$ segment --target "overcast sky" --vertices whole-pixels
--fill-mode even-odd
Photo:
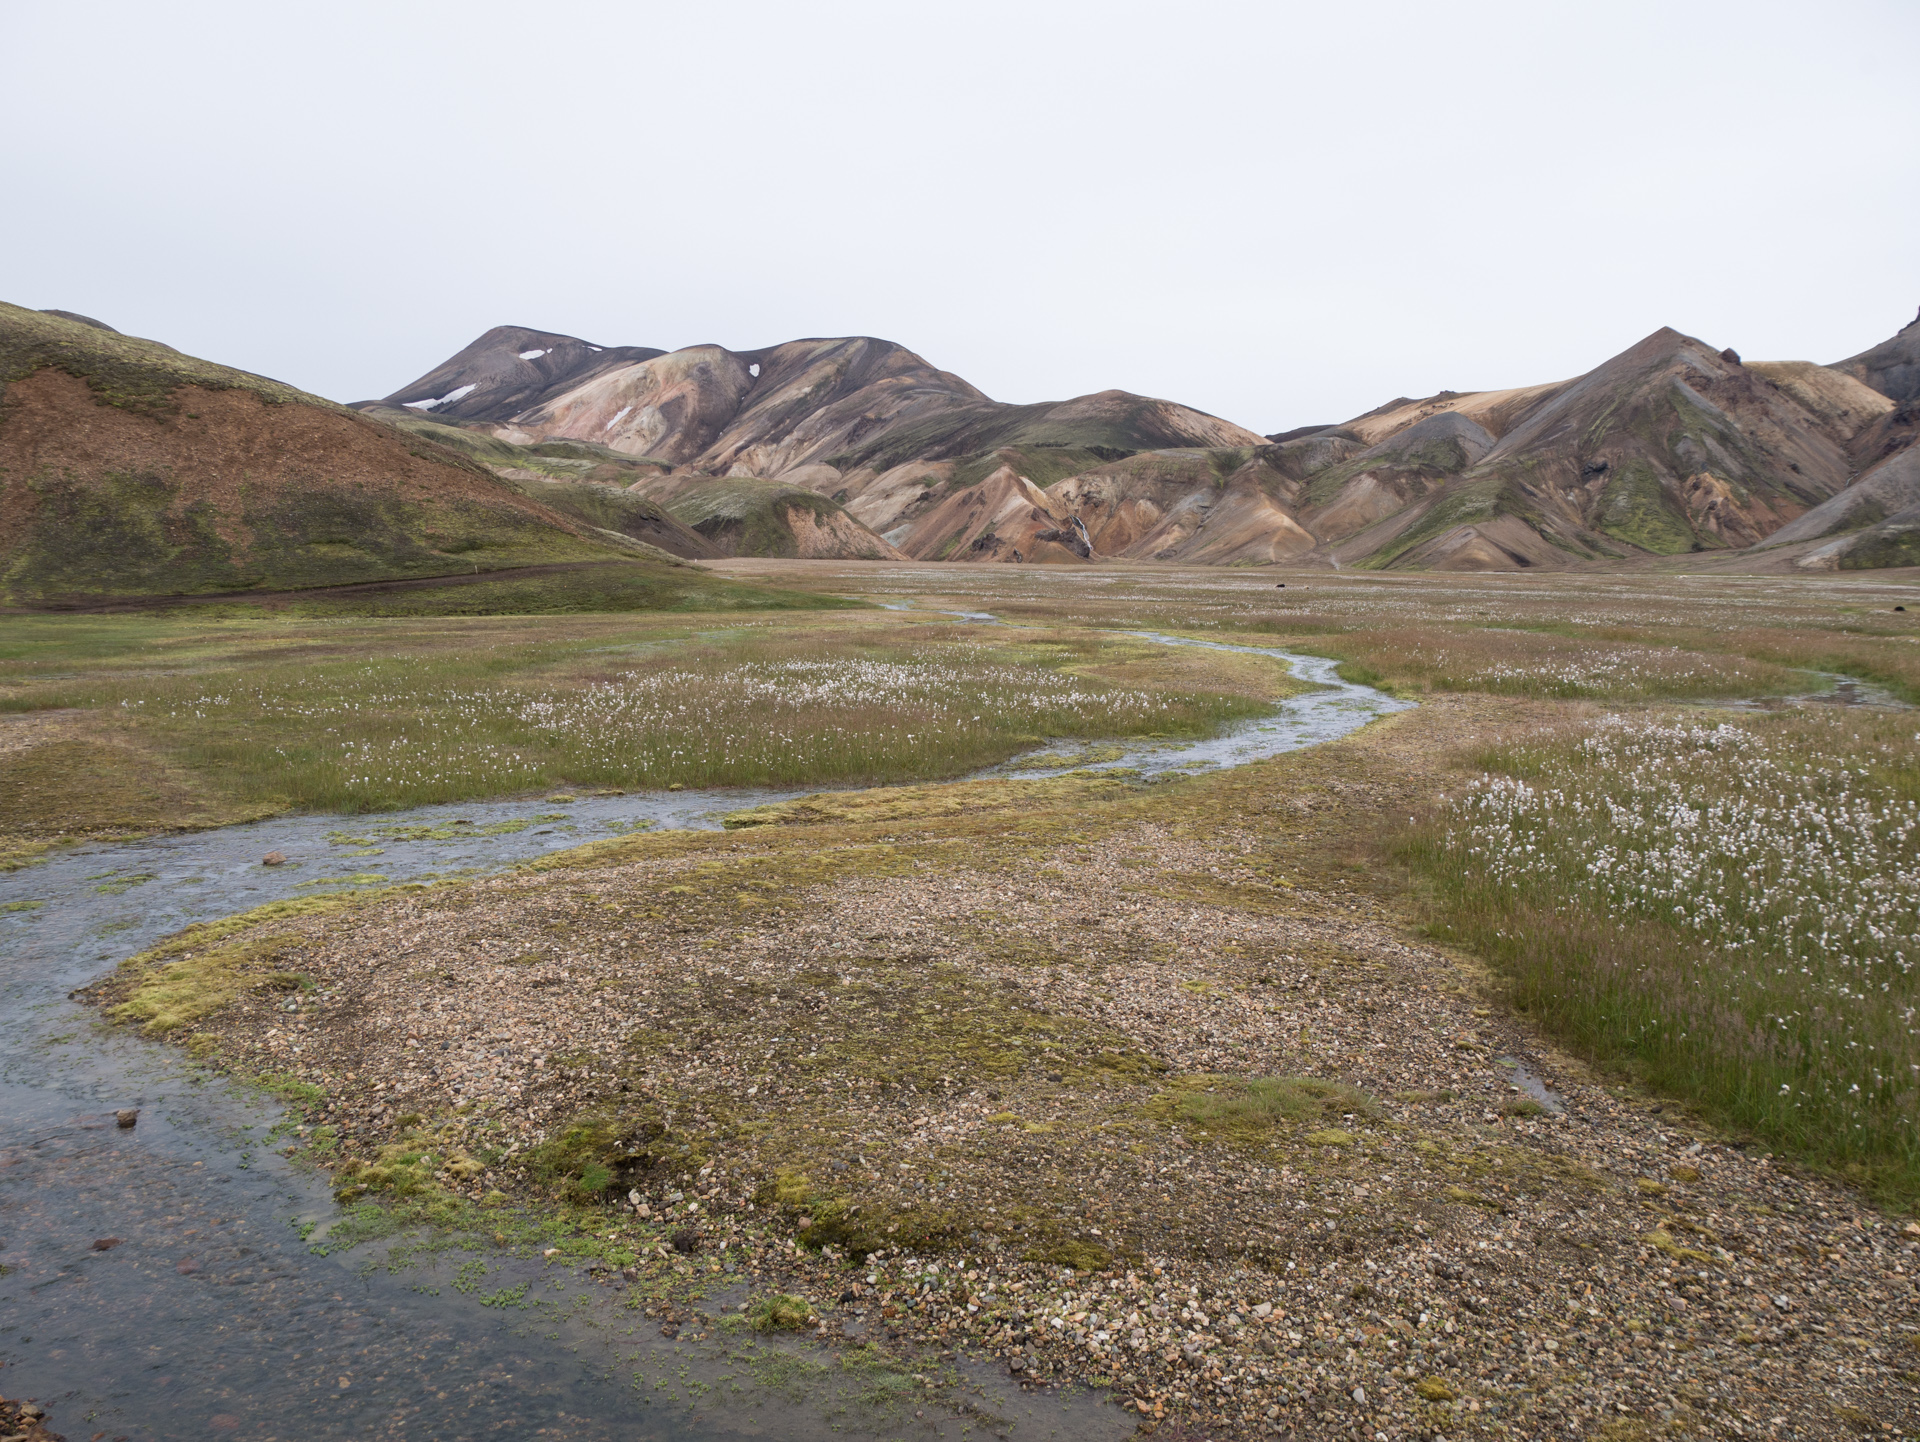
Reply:
[[[1579,373],[1664,324],[1757,358],[1839,359],[1887,337],[1920,307],[1920,5],[1911,0],[1322,3],[683,3],[50,3],[0,0],[4,54],[0,300],[87,312],[119,328],[348,401],[390,393],[496,323],[526,324],[609,344],[762,346],[807,335],[873,334],[896,340],[1006,401],[1054,399],[1114,387],[1177,399],[1263,431],[1348,417],[1396,395],[1525,384]]]

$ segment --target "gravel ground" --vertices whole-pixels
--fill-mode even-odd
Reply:
[[[1502,1009],[1472,963],[1420,942],[1353,846],[1385,809],[1413,805],[1452,778],[1445,758],[1539,706],[1445,699],[1318,751],[1086,811],[648,838],[603,844],[584,862],[393,898],[354,912],[274,923],[264,960],[318,982],[304,1003],[260,989],[207,1021],[198,1040],[239,1070],[296,1076],[321,1088],[347,1186],[431,1131],[438,1185],[481,1202],[541,1201],[605,1181],[606,1233],[685,1271],[687,1257],[814,1300],[818,1334],[989,1353],[1037,1387],[1070,1378],[1107,1384],[1162,1437],[1806,1437],[1913,1434],[1920,1426],[1920,1228],[1586,1072]],[[1300,1079],[1267,1111],[1245,1105],[1258,1078]]]
[[[45,1411],[37,1404],[29,1400],[0,1397],[0,1438],[7,1442],[65,1442],[63,1435],[49,1429],[45,1422]]]

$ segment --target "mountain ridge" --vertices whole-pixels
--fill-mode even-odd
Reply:
[[[430,414],[491,427],[500,437],[524,444],[554,438],[588,439],[637,456],[655,457],[717,474],[746,473],[779,480],[804,467],[857,468],[891,456],[943,459],[1020,441],[1041,444],[1103,443],[1133,450],[1168,444],[1261,444],[1264,438],[1222,419],[1167,401],[1110,390],[1059,401],[1017,406],[994,401],[975,387],[894,342],[868,336],[807,338],[740,353],[712,344],[661,352],[648,347],[606,348],[601,356],[624,350],[632,360],[579,365],[577,338],[498,326],[416,381],[372,405],[420,407]],[[513,349],[531,338],[563,354],[567,376],[530,405],[518,405],[530,387],[489,380],[535,367]]]
[[[604,608],[792,603],[756,588],[714,581],[623,530],[528,494],[469,456],[283,383],[199,359],[92,320],[0,304],[0,604],[31,609],[85,607],[170,597],[217,597],[434,580],[479,581],[494,573],[593,571],[566,583]]]
[[[1534,569],[1756,547],[1906,447],[1913,427],[1898,393],[1914,379],[1920,323],[1833,367],[1806,362],[1744,363],[1737,354],[1663,326],[1582,375],[1536,385],[1396,398],[1341,423],[1262,435],[1175,402],[1110,390],[1057,402],[1003,404],[899,344],[873,337],[815,337],[744,352],[707,344],[666,352],[628,346],[619,361],[581,360],[580,343],[546,333],[499,327],[383,404],[403,404],[454,380],[473,387],[451,403],[460,423],[524,448],[565,438],[606,447],[650,465],[631,485],[685,509],[704,477],[771,481],[830,497],[873,539],[839,526],[848,554],[1017,563],[1128,559],[1214,564],[1320,563],[1378,568]],[[566,350],[567,374],[515,410],[532,391],[487,384],[527,360],[503,353],[532,339]],[[1865,516],[1866,508],[1839,507],[1834,517]]]
[[[1842,363],[1754,362],[1664,326],[1579,376],[1530,386],[1396,398],[1345,422],[1264,436],[1177,402],[1110,390],[1053,402],[1005,404],[899,344],[873,337],[813,337],[761,348],[608,346],[524,326],[497,326],[386,399],[348,407],[118,331],[88,316],[0,305],[0,597],[18,604],[59,597],[271,590],[617,560],[674,563],[738,555],[1070,565],[1101,561],[1490,570],[1601,566],[1709,551],[1763,569],[1851,569],[1920,564],[1919,321]]]

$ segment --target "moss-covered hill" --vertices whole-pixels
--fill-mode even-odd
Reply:
[[[481,573],[552,563],[626,560],[654,553],[615,528],[534,498],[465,456],[289,386],[75,320],[0,303],[0,603],[32,607],[140,597],[279,590]]]
[[[723,555],[722,550],[675,518],[663,505],[633,487],[661,479],[671,468],[666,462],[626,455],[596,443],[568,440],[520,444],[503,440],[481,430],[433,419],[403,408],[361,407],[362,411],[406,433],[446,447],[471,458],[533,500],[589,525],[618,532],[679,558],[712,559]]]
[[[901,553],[849,514],[840,504],[811,490],[774,481],[737,477],[700,481],[666,502],[668,512],[727,555],[885,560],[903,560]]]

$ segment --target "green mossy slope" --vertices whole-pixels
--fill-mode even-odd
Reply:
[[[55,368],[85,381],[102,405],[168,415],[179,409],[174,396],[183,385],[211,390],[242,389],[272,404],[301,403],[345,412],[344,407],[273,380],[192,357],[160,343],[119,334],[65,318],[0,302],[0,402],[4,402],[7,387],[43,368]]]
[[[874,558],[898,555],[834,501],[814,491],[780,482],[742,477],[731,477],[704,481],[667,502],[668,513],[728,555],[764,557],[796,557],[806,553],[794,526],[801,516],[809,516],[819,528],[837,532],[856,544],[851,554],[858,554],[858,540],[870,538]]]
[[[468,457],[288,386],[75,321],[0,304],[0,603],[30,607],[158,596],[321,587],[619,558],[640,551],[628,537],[656,511],[642,501],[603,518],[528,495]]]

